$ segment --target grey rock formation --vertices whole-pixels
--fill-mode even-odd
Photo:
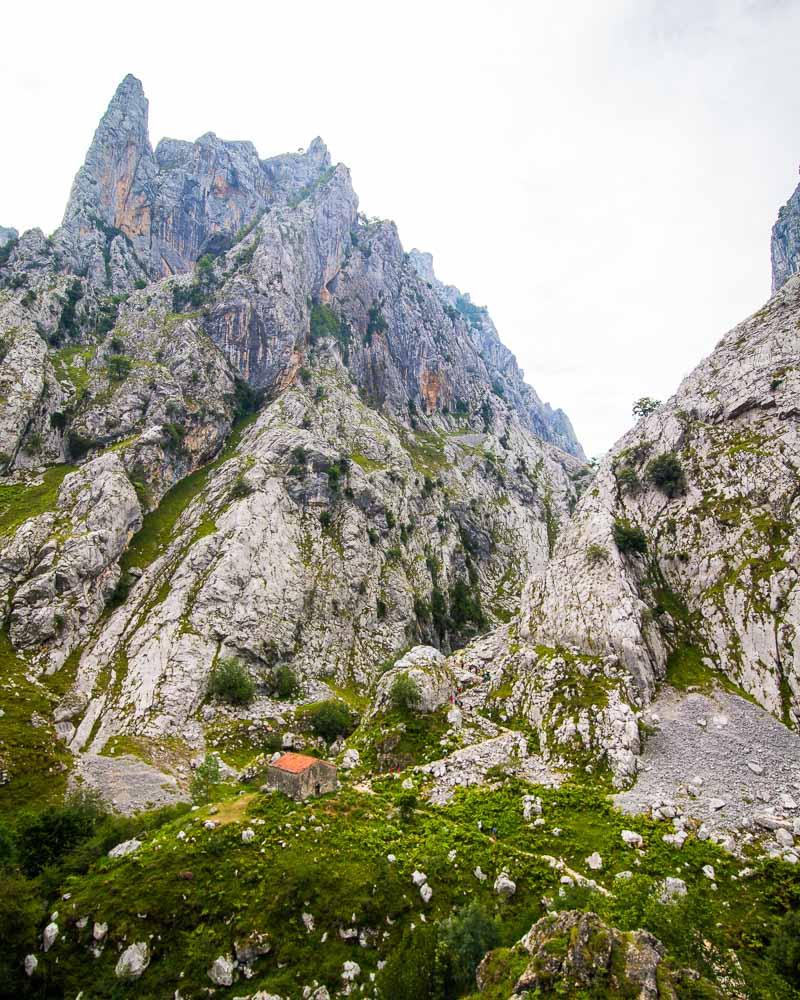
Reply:
[[[490,373],[492,389],[511,401],[533,434],[582,459],[586,458],[568,417],[561,409],[553,410],[548,403],[543,404],[533,388],[525,383],[523,374],[513,354],[502,343],[487,310],[472,303],[469,295],[452,286],[445,285],[435,277],[432,254],[412,249],[408,256],[412,265],[423,280],[434,289],[445,303],[451,318],[454,312],[460,314],[465,322],[466,330],[477,348]]]
[[[773,226],[771,240],[772,278],[772,289],[773,293],[782,287],[786,281],[800,270],[800,185],[798,185],[786,204],[780,208],[777,220]]]
[[[392,687],[399,676],[407,676],[416,686],[419,693],[419,701],[414,710],[429,714],[448,702],[454,696],[456,689],[456,678],[446,663],[444,656],[436,649],[428,646],[419,646],[413,648],[396,662],[392,668],[382,675],[376,689],[373,705],[374,712],[391,709]]]
[[[272,203],[295,195],[331,165],[324,143],[316,139],[305,154],[293,154],[262,161],[250,142],[227,142],[208,132],[193,143],[164,138],[153,152],[148,133],[148,105],[140,81],[129,74],[121,83],[99,125],[83,165],[75,178],[61,230],[56,234],[56,246],[73,271],[87,274],[91,282],[117,293],[129,291],[135,281],[184,272],[206,253],[216,254],[232,245],[238,233],[256,220]]]
[[[797,369],[800,279],[790,279],[762,309],[724,337],[714,352],[685,379],[675,396],[637,424],[602,463],[592,488],[584,495],[567,530],[562,534],[544,577],[532,582],[524,607],[522,634],[539,643],[568,643],[588,655],[616,657],[636,680],[640,699],[649,700],[666,673],[668,661],[702,671],[719,670],[787,723],[800,719],[800,671],[795,635],[800,614],[800,591],[796,590],[798,549],[795,470],[800,459],[797,417],[800,388]]]
[[[667,1000],[676,996],[675,986],[685,974],[670,969],[664,958],[666,949],[651,933],[642,930],[623,932],[608,925],[595,914],[578,911],[564,911],[543,916],[518,943],[514,951],[531,957],[529,964],[513,985],[513,995],[527,995],[539,991],[544,993],[598,989],[616,996],[636,996],[643,1000]],[[491,952],[477,970],[478,988],[487,985],[492,962]],[[708,984],[702,983],[709,997],[718,995]],[[700,979],[695,973],[688,973],[692,981]]]

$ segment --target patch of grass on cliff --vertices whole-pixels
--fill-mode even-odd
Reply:
[[[64,794],[71,756],[62,743],[56,739],[51,717],[57,696],[43,684],[28,679],[29,667],[25,660],[15,652],[5,628],[0,633],[0,707],[4,713],[0,719],[0,769],[10,777],[6,784],[0,784],[0,816],[8,817],[29,806],[57,800]]]
[[[75,470],[75,466],[67,465],[55,465],[45,471],[38,485],[12,484],[0,485],[0,536],[10,535],[25,521],[55,508],[58,491],[66,475]]]
[[[132,567],[145,568],[164,552],[174,537],[177,522],[193,500],[203,492],[213,472],[233,455],[245,430],[257,419],[257,414],[252,414],[238,422],[225,447],[215,460],[182,479],[165,494],[157,508],[145,516],[142,527],[132,540],[121,561],[122,571],[127,572]],[[198,529],[198,538],[210,533],[211,520],[205,519]]]
[[[78,345],[63,348],[50,355],[57,376],[60,381],[68,381],[79,395],[88,387],[91,375],[88,365],[95,355],[97,349],[95,345],[87,346]]]

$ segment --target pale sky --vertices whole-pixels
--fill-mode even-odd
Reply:
[[[574,0],[408,1],[394,5],[353,0],[109,4],[27,1],[4,9],[0,75],[3,154],[0,160],[0,225],[51,230],[59,225],[71,182],[114,89],[128,71],[142,79],[149,100],[151,137],[195,138],[204,132],[253,141],[262,157],[303,147],[318,133],[352,172],[363,212],[396,220],[405,246],[432,251],[438,276],[485,304],[540,397],[567,411],[589,456],[602,453],[630,426],[632,401],[643,394],[666,398],[727,329],[761,306],[770,293],[769,236],[777,211],[795,187],[800,156],[800,0]]]

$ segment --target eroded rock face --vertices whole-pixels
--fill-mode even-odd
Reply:
[[[87,273],[91,282],[115,293],[129,291],[136,280],[153,279],[188,270],[204,253],[216,254],[232,245],[237,233],[249,225],[272,204],[300,190],[331,164],[322,141],[316,139],[305,154],[295,154],[262,161],[250,142],[226,142],[209,132],[192,143],[164,138],[153,152],[148,133],[148,105],[140,81],[129,74],[121,83],[97,129],[85,161],[75,179],[61,230],[56,235],[56,246],[73,271]]]
[[[117,455],[109,452],[65,477],[59,491],[55,511],[27,521],[0,552],[0,594],[4,601],[10,601],[10,636],[17,649],[36,650],[52,642],[51,663],[58,668],[76,645],[85,640],[119,579],[118,561],[131,536],[141,525],[141,509],[135,492]]]
[[[771,244],[772,274],[772,291],[776,293],[800,268],[800,184],[786,203],[780,210],[772,231]]]
[[[613,655],[633,674],[642,698],[649,701],[665,672],[670,651],[721,671],[780,718],[797,721],[800,704],[800,650],[795,639],[800,613],[800,592],[796,589],[798,551],[797,470],[800,454],[797,416],[800,400],[799,343],[800,279],[792,279],[758,312],[725,336],[712,354],[683,382],[675,396],[642,420],[609,454],[559,542],[545,575],[530,586],[523,617],[523,634],[540,643],[569,643],[588,655]],[[613,535],[616,529],[642,528],[646,552],[622,552]],[[666,468],[668,482],[657,483]]]
[[[419,701],[414,709],[424,713],[430,713],[450,701],[456,692],[456,679],[440,651],[432,647],[418,646],[411,650],[397,661],[392,668],[383,675],[378,683],[373,704],[373,711],[387,710],[391,707],[392,689],[395,682],[401,675],[408,676],[415,684],[419,693]]]

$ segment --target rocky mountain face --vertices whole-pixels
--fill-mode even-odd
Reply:
[[[221,657],[240,656],[259,677],[290,664],[310,686],[324,676],[366,683],[380,663],[419,640],[447,650],[512,613],[525,578],[543,571],[559,525],[566,520],[586,479],[579,445],[565,415],[542,404],[497,336],[488,314],[435,280],[429,258],[403,252],[394,224],[361,218],[347,168],[333,165],[319,139],[305,152],[260,161],[252,144],[223,142],[209,133],[193,144],[165,139],[153,152],[147,130],[147,104],[139,81],[127,76],[112,99],[75,181],[62,227],[48,240],[35,230],[10,241],[0,276],[5,398],[0,429],[7,480],[23,488],[46,463],[77,462],[44,510],[5,536],[0,553],[11,642],[49,672],[75,662],[75,680],[56,713],[60,731],[77,748],[100,750],[112,732],[161,733],[180,723],[199,745],[204,727],[197,716],[212,666]],[[145,532],[167,520],[170,528],[156,552],[133,537],[145,518]],[[258,410],[232,437],[233,424]],[[181,483],[179,506],[167,493]]]
[[[773,293],[779,290],[786,281],[800,269],[800,184],[785,205],[781,207],[772,231],[771,246],[772,272],[772,289]]]

